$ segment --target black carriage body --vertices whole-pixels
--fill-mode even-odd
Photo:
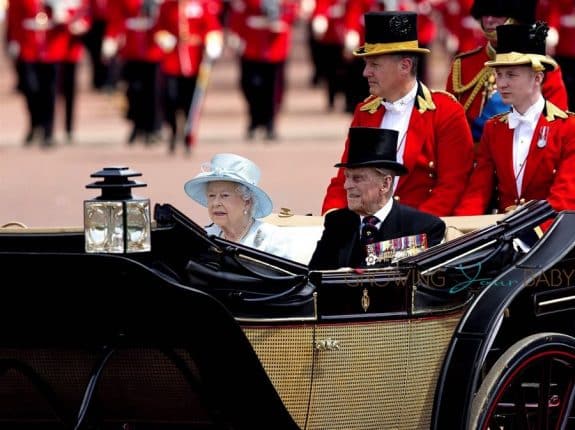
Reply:
[[[516,235],[537,224],[552,212],[544,205],[536,205],[513,219],[378,270],[309,272],[305,266],[206,235],[203,230],[170,205],[156,207],[151,253],[109,255],[84,253],[83,231],[0,233],[0,259],[5,281],[0,342],[0,428],[114,428],[264,429],[428,429],[465,428],[483,409],[473,403],[487,373],[514,343],[536,333],[553,333],[573,337],[572,240],[566,232],[574,230],[575,214],[562,213],[542,242],[525,256],[508,246]]]

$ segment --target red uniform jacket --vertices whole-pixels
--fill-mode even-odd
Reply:
[[[316,40],[323,44],[335,44],[342,45],[344,41],[345,29],[345,11],[348,0],[317,0],[314,10],[311,17],[312,20],[317,17],[322,16],[326,18],[328,25],[324,34]]]
[[[260,0],[237,0],[232,3],[232,8],[230,20],[230,28],[242,40],[244,47],[242,58],[249,60],[273,63],[283,62],[287,59],[291,42],[292,27],[299,14],[299,2],[295,0],[277,0],[277,16],[267,15],[262,6],[264,2]]]
[[[472,168],[473,158],[473,144],[471,134],[461,105],[450,95],[443,92],[430,92],[428,88],[419,82],[418,95],[410,119],[405,144],[404,163],[408,170],[408,174],[400,177],[394,197],[402,203],[438,216],[450,216],[458,203]],[[385,110],[379,97],[371,96],[356,107],[351,126],[380,127]],[[322,213],[334,208],[342,208],[347,206],[346,192],[343,187],[344,181],[343,169],[339,169],[337,174],[329,184],[322,208]],[[349,143],[347,139],[341,161],[347,161]]]
[[[476,118],[481,114],[485,101],[484,88],[488,85],[495,86],[495,78],[490,67],[485,67],[484,63],[494,58],[493,48],[489,44],[473,50],[456,56],[451,66],[445,89],[454,95],[464,107],[470,127]],[[561,70],[559,69],[546,73],[542,89],[543,97],[562,109],[567,109],[567,93],[563,81]]]
[[[166,53],[162,61],[162,69],[165,74],[177,76],[194,76],[198,74],[199,66],[202,59],[206,34],[211,31],[222,30],[218,15],[220,9],[217,3],[212,0],[165,0],[160,9],[156,31],[165,30],[177,38],[177,44],[173,50]]]
[[[542,17],[548,22],[550,26],[556,28],[559,35],[559,39],[555,49],[555,55],[569,57],[575,57],[575,43],[572,42],[575,40],[575,3],[571,0],[553,0],[546,3],[547,10],[540,12],[546,16]]]
[[[16,41],[20,48],[19,59],[28,62],[41,62],[52,63],[70,59],[68,55],[77,55],[69,52],[71,40],[70,27],[73,21],[80,19],[87,20],[86,14],[79,16],[85,5],[79,1],[72,7],[64,7],[56,14],[55,8],[65,4],[53,0],[54,7],[49,7],[43,0],[18,0],[10,2],[7,15],[9,32],[9,41]]]
[[[159,62],[164,54],[154,40],[154,28],[159,10],[159,4],[149,9],[144,7],[144,0],[113,0],[108,3],[109,18],[105,36],[113,38],[117,41],[120,47],[119,54],[123,60],[138,61]]]
[[[454,215],[475,215],[484,214],[489,205],[494,187],[497,183],[498,195],[498,209],[502,212],[508,208],[534,199],[541,200],[546,199],[555,210],[575,209],[575,114],[566,113],[547,101],[543,112],[535,129],[526,161],[521,193],[517,193],[513,162],[513,130],[508,127],[508,113],[497,115],[487,121],[481,141],[478,147],[477,162],[462,199],[456,210]],[[540,138],[547,134],[544,144]]]

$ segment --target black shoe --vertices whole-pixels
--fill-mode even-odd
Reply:
[[[24,146],[28,146],[38,139],[41,133],[40,134],[40,129],[36,128],[31,128],[26,135],[24,141]]]
[[[138,136],[138,131],[136,127],[134,127],[131,132],[128,138],[127,143],[129,144],[133,144],[136,140]]]
[[[255,134],[256,128],[255,126],[250,126],[247,131],[246,134],[246,139],[248,140],[252,140],[255,138]]]
[[[42,142],[42,147],[45,148],[50,148],[55,146],[56,144],[53,138],[51,137],[45,137],[43,141]]]

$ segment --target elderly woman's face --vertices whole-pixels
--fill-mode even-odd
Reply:
[[[238,189],[238,184],[233,182],[225,181],[214,181],[207,184],[206,192],[208,213],[210,218],[216,225],[234,228],[245,224],[246,215],[244,211],[250,212],[250,202],[243,199],[242,195]]]

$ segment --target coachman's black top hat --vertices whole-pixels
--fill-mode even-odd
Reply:
[[[490,16],[511,18],[518,23],[530,24],[535,22],[535,16],[537,0],[475,0],[472,6],[470,13],[475,19],[480,20],[482,16]]]
[[[379,167],[388,169],[393,171],[398,175],[403,175],[408,173],[407,169],[403,164],[396,162],[398,133],[396,130],[366,127],[351,127],[348,134],[349,146],[347,162],[337,163],[335,167],[357,168],[362,167]]]
[[[419,47],[417,34],[417,14],[413,12],[399,11],[388,12],[372,12],[364,14],[365,30],[365,44],[354,51],[354,55],[359,56],[366,56],[406,52],[425,54],[430,52],[428,49]]]
[[[546,55],[546,46],[545,42],[549,28],[545,22],[538,22],[531,25],[520,24],[508,25],[501,25],[496,28],[498,41],[495,59],[485,63],[485,65],[490,67],[522,65],[530,65],[535,71],[553,70],[557,68],[557,63],[550,57]]]

